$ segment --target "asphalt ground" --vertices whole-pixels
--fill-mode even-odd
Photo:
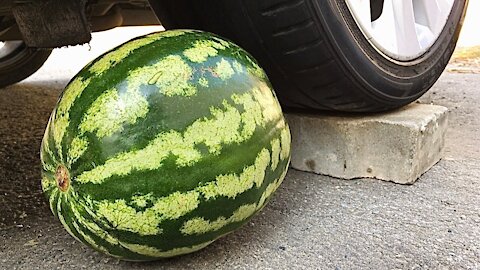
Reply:
[[[0,90],[0,269],[233,269],[480,269],[480,74],[445,72],[437,83],[419,102],[447,106],[450,110],[445,157],[413,185],[407,186],[371,179],[344,180],[291,170],[272,200],[261,213],[239,230],[217,241],[199,252],[171,259],[145,263],[123,262],[96,252],[71,238],[51,213],[40,187],[39,147],[47,120],[61,90],[80,67],[120,40],[104,34],[95,37],[91,44],[92,48],[84,47],[58,50],[41,70],[26,81]],[[121,39],[128,39],[126,34]]]

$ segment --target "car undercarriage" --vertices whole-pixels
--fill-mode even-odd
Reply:
[[[91,37],[90,33],[93,32],[106,30],[120,26],[151,25],[159,23],[147,0],[95,0],[91,1],[83,0],[53,0],[31,1],[0,0],[0,41],[23,40],[28,47],[45,48],[52,48],[89,42]]]

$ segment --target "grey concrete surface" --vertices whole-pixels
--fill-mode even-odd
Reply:
[[[480,269],[480,263],[480,88],[480,75],[464,74],[444,74],[434,88],[422,98],[420,102],[442,105],[450,109],[450,128],[446,136],[445,158],[426,173],[413,185],[407,186],[369,179],[361,179],[348,181],[291,170],[274,198],[259,215],[241,229],[217,241],[205,249],[193,254],[167,260],[145,263],[124,262],[102,255],[75,241],[52,215],[40,190],[39,146],[45,125],[59,93],[77,68],[51,61],[37,74],[27,81],[0,90],[0,269],[396,269]]]
[[[412,184],[424,173],[440,160],[443,155],[445,136],[447,128],[447,122],[448,108],[436,105],[414,103],[393,111],[383,113],[364,115],[341,114],[335,113],[309,114],[292,113],[286,115],[292,135],[292,150],[291,167],[302,171],[318,173],[344,179],[365,178],[373,178],[390,181],[401,184]]]

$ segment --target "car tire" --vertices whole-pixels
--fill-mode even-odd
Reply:
[[[345,1],[329,0],[232,0],[228,1],[212,0],[197,1],[179,0],[175,1],[161,0],[150,0],[151,6],[166,29],[180,28],[197,29],[215,33],[232,40],[250,52],[266,70],[284,110],[327,110],[357,112],[372,112],[389,110],[403,106],[417,99],[433,85],[445,68],[454,50],[464,16],[468,0],[455,0],[443,28],[438,34],[436,41],[417,57],[405,60],[395,59],[378,50],[366,36]]]
[[[51,49],[39,49],[27,47],[23,41],[5,41],[0,48],[0,88],[16,83],[28,77],[37,71],[44,63],[48,58],[51,53]]]

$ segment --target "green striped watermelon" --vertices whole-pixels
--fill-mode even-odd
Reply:
[[[125,260],[150,260],[193,252],[204,247],[247,222],[249,218],[261,209],[285,177],[290,157],[290,133],[266,75],[251,56],[239,47],[214,35],[197,31],[179,30],[151,34],[130,41],[101,56],[85,67],[66,87],[50,118],[41,146],[42,174],[42,187],[48,198],[51,210],[73,237],[99,251]]]

